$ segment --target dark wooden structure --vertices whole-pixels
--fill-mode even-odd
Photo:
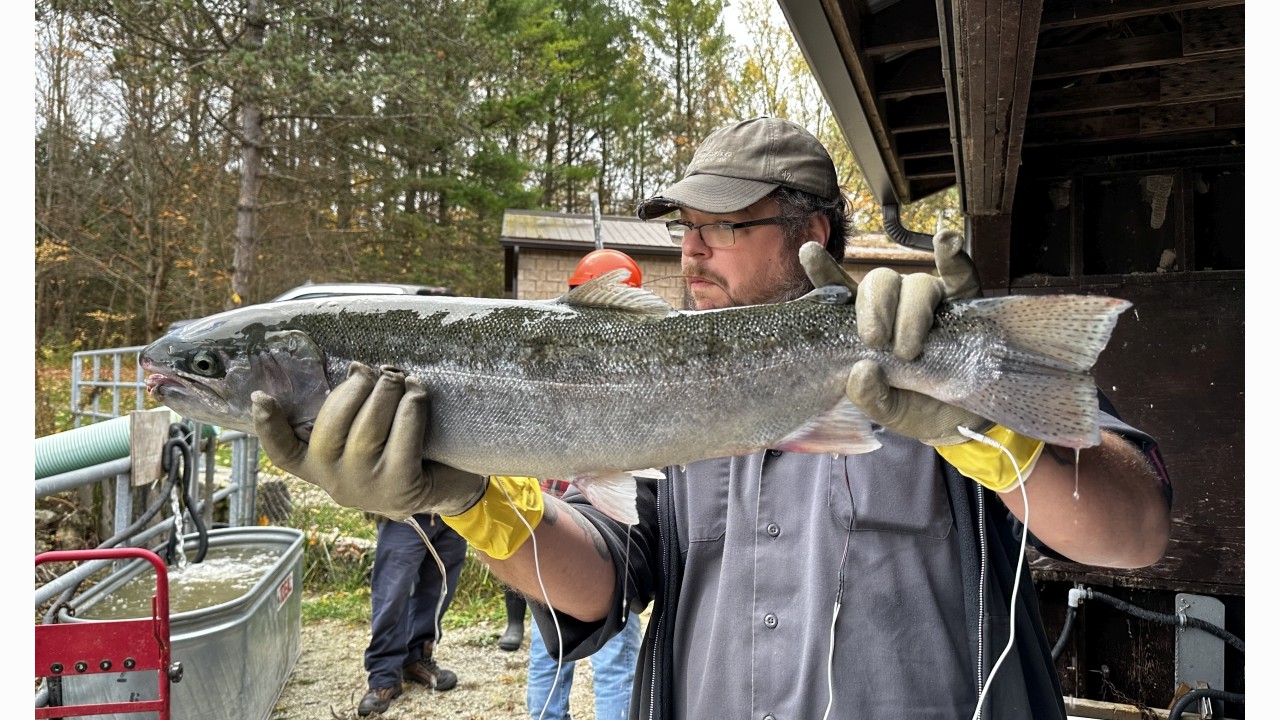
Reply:
[[[1243,0],[779,0],[792,30],[892,226],[896,208],[956,184],[986,294],[1097,292],[1133,300],[1095,372],[1099,383],[1127,419],[1158,437],[1175,487],[1173,539],[1161,562],[1136,571],[1110,571],[1036,557],[1033,565],[1050,636],[1063,624],[1067,591],[1074,583],[1097,588],[1159,613],[1174,613],[1177,592],[1211,596],[1225,602],[1227,630],[1244,637],[1244,182],[1245,10]],[[1058,665],[1067,695],[1167,708],[1173,696],[1174,629],[1087,603]],[[1243,693],[1243,656],[1227,648],[1225,690]],[[898,225],[897,237],[910,244],[926,237]],[[1243,717],[1244,707],[1227,705],[1227,717]]]

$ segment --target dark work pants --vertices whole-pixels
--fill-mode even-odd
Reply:
[[[364,657],[370,689],[389,687],[401,682],[402,668],[415,662],[423,656],[423,643],[436,641],[436,616],[442,590],[442,582],[438,566],[414,528],[405,522],[387,520],[380,523],[371,582],[372,606],[371,639]],[[452,601],[466,554],[466,541],[437,516],[426,514],[413,516],[432,543],[446,569],[447,589],[440,611],[441,618]]]

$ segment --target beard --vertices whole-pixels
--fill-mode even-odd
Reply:
[[[766,304],[784,302],[797,299],[814,289],[798,259],[798,252],[784,255],[776,271],[768,274],[749,286],[729,293],[730,306],[737,307],[748,305]],[[685,278],[702,278],[714,283],[722,288],[726,287],[726,282],[719,274],[694,266],[686,266],[683,273]],[[695,301],[686,282],[683,294],[683,309],[688,310],[696,309]]]

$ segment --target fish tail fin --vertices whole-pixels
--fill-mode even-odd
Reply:
[[[1014,295],[977,303],[972,309],[989,316],[1003,331],[1003,350],[994,382],[969,398],[974,405],[966,408],[1011,429],[1058,446],[1081,448],[1099,444],[1097,387],[1089,372],[1108,342],[1120,314],[1131,306],[1130,302],[1112,297],[1072,295],[1040,296]]]
[[[607,473],[591,474],[575,477],[571,481],[593,505],[615,520],[626,525],[638,525],[636,478],[630,472],[613,472]]]

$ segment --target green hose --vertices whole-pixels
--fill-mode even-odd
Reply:
[[[130,453],[131,420],[129,416],[123,416],[35,439],[35,480],[128,457]],[[216,437],[219,429],[210,425],[202,425],[202,437]],[[173,422],[179,422],[181,417],[169,410]],[[161,409],[154,412],[163,412],[167,410]]]

